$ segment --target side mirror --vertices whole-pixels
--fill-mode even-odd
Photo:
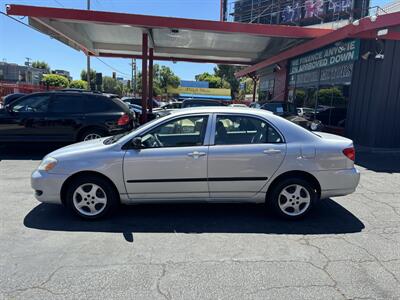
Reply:
[[[132,148],[135,149],[141,149],[142,147],[142,138],[140,137],[135,137],[131,142]]]
[[[10,105],[11,104],[7,104],[5,107],[5,110],[9,113],[13,113],[13,111]]]

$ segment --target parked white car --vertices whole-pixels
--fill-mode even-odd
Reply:
[[[102,217],[121,203],[126,204],[173,201],[241,202],[266,203],[280,215],[289,218],[298,218],[307,214],[318,199],[349,194],[355,190],[360,176],[354,165],[354,150],[352,140],[338,136],[324,133],[313,133],[285,119],[266,111],[247,108],[215,107],[203,107],[180,110],[162,118],[156,119],[125,135],[120,135],[79,143],[62,148],[47,155],[32,175],[31,182],[36,198],[42,202],[64,204],[79,216],[86,218]]]

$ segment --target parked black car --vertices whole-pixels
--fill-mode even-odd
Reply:
[[[263,104],[260,108],[266,110],[273,112],[273,113],[282,117],[286,119],[307,129],[317,130],[316,129],[318,128],[313,128],[312,126],[312,122],[303,117],[298,116],[296,107],[294,104],[282,101],[271,101]]]
[[[122,100],[122,101],[130,104],[139,105],[141,106],[142,104],[142,99],[140,98],[127,97],[123,97]],[[158,108],[160,106],[159,102],[152,98],[153,108]],[[152,100],[148,99],[148,106],[150,105],[150,101]]]
[[[27,95],[23,93],[12,93],[14,94],[10,94],[4,97],[3,98],[2,104],[3,106],[4,107],[9,104],[10,104],[14,101],[21,97]]]
[[[125,132],[133,129],[133,114],[129,109],[121,100],[110,98],[102,94],[87,92],[57,91],[59,92],[50,92],[29,94],[20,98],[9,104],[0,110],[0,141],[66,141],[71,142],[87,140],[116,134]]]

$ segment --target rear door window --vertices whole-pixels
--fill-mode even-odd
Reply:
[[[86,107],[85,111],[89,113],[114,112],[117,112],[122,110],[119,106],[114,103],[111,99],[105,97],[99,96],[88,96],[90,97],[86,97],[86,99],[85,103]]]
[[[50,112],[54,113],[58,113],[77,114],[84,113],[84,97],[81,95],[71,95],[65,94],[67,95],[54,95],[51,100],[50,108]]]

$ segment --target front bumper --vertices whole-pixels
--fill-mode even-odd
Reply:
[[[35,197],[38,201],[46,203],[62,204],[61,199],[61,189],[62,185],[68,177],[68,175],[53,174],[42,171],[36,170],[31,174],[31,186],[35,191]]]
[[[321,188],[321,198],[326,198],[338,196],[342,196],[353,193],[358,185],[360,180],[360,172],[354,167],[350,169],[322,171],[315,172],[313,175],[317,178],[320,184]]]

